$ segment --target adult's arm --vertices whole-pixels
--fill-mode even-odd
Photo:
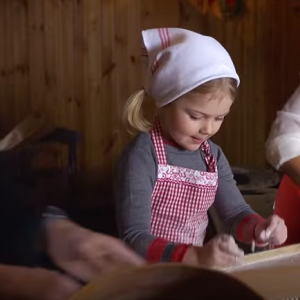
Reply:
[[[298,178],[299,174],[299,165],[298,167],[300,152],[300,84],[281,110],[277,112],[277,116],[272,125],[265,147],[265,155],[268,162],[277,170],[281,170],[288,175],[298,184],[299,180]]]
[[[300,187],[300,155],[284,163],[281,167],[282,172],[288,176],[290,178]]]
[[[19,266],[0,265],[0,299],[11,300],[65,300],[81,287],[71,279],[63,275],[54,272],[39,268],[17,267]]]

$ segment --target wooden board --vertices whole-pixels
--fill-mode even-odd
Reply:
[[[300,299],[300,286],[299,282],[300,274],[300,244],[290,246],[253,254],[246,256],[242,264],[233,268],[214,270],[215,274],[211,274],[206,270],[201,268],[186,266],[182,264],[165,264],[149,265],[139,268],[132,268],[120,270],[113,273],[103,275],[71,297],[69,300],[132,300],[191,299],[199,299],[195,296],[199,290],[202,297],[205,290],[212,299],[216,299],[213,294],[214,290],[208,290],[209,284],[207,280],[209,276],[217,276],[209,279],[214,282],[218,281],[218,293],[225,286],[230,286],[238,298],[243,300],[250,299],[280,300],[287,299]],[[242,285],[232,286],[238,282],[228,280],[230,279],[238,280]],[[249,295],[243,287],[247,287],[253,294]],[[229,299],[233,297],[225,292]]]
[[[201,299],[219,299],[220,294],[226,294],[228,298],[234,298],[238,295],[238,299],[249,300],[264,300],[261,295],[251,289],[244,283],[223,272],[178,264],[160,264],[148,265],[138,268],[131,268],[119,270],[104,275],[98,278],[67,300],[163,300],[167,299],[178,300],[183,300],[188,299],[192,300]],[[218,282],[218,289],[213,289],[210,287]]]
[[[300,264],[293,265],[289,265],[284,265],[270,266],[265,268],[249,269],[241,271],[231,272],[233,273],[227,273],[244,283],[253,290],[255,291],[267,300],[275,300],[300,299],[300,287],[299,283],[300,271]]]
[[[271,250],[257,253],[246,256],[242,264],[232,268],[223,269],[223,271],[227,272],[235,278],[245,283],[250,287],[261,295],[266,299],[274,300],[278,299],[300,299],[300,287],[299,283],[300,273],[300,244],[298,244]]]
[[[245,256],[244,260],[241,264],[234,267],[221,269],[222,271],[231,272],[249,270],[254,269],[258,269],[272,267],[286,266],[298,264],[300,265],[300,244],[296,244],[294,245],[288,246],[271,250],[256,253]]]

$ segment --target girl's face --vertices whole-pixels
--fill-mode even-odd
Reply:
[[[174,142],[185,149],[193,151],[197,150],[200,146],[202,142],[208,139],[218,132],[225,116],[229,113],[232,103],[231,97],[223,97],[220,101],[220,97],[212,97],[212,95],[203,95],[192,91],[166,106],[161,109],[160,115],[164,137]]]

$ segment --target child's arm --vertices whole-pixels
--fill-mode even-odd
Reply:
[[[149,150],[149,144],[145,145],[141,144],[135,144],[122,154],[116,166],[116,170],[114,178],[114,189],[116,205],[116,209],[119,233],[122,239],[134,249],[138,253],[143,257],[150,261],[156,262],[163,261],[181,261],[188,247],[187,245],[180,245],[157,238],[151,234],[151,196],[156,181],[157,167],[155,154],[151,148]]]
[[[226,231],[233,235],[238,240],[245,243],[251,243],[254,238],[254,230],[256,225],[265,220],[256,213],[255,213],[245,201],[236,185],[231,169],[227,160],[220,148],[219,147],[218,161],[219,183],[214,205],[217,215],[221,220],[225,227]]]

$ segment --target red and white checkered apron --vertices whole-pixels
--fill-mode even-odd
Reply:
[[[205,236],[208,219],[207,211],[214,201],[218,184],[218,176],[216,162],[214,156],[210,154],[210,146],[206,140],[200,147],[200,151],[205,152],[205,160],[208,168],[208,172],[204,172],[196,170],[169,165],[167,163],[164,143],[162,138],[160,125],[157,119],[151,133],[158,161],[158,174],[156,183],[152,194],[151,205],[151,233],[158,237],[168,240],[168,241],[201,246]],[[199,159],[201,159],[200,152]]]

